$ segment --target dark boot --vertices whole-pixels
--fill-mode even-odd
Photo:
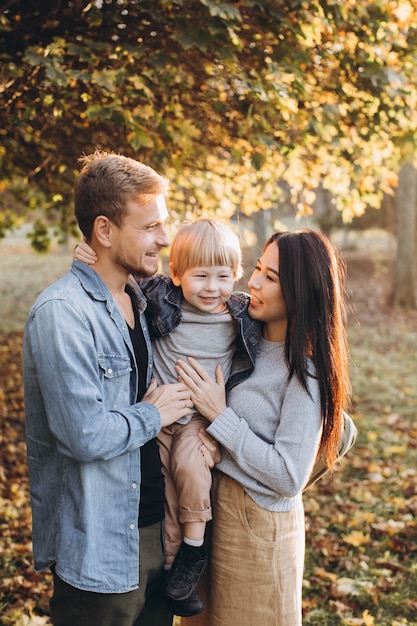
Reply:
[[[197,592],[193,592],[189,598],[185,600],[173,600],[167,597],[166,600],[167,605],[170,611],[175,615],[183,617],[190,617],[198,614],[202,612],[205,608],[201,597]]]
[[[204,546],[198,547],[193,547],[188,545],[183,542],[176,556],[171,569],[166,574],[163,585],[163,589],[166,596],[175,601],[188,599],[196,589],[200,578],[206,566],[207,558]]]

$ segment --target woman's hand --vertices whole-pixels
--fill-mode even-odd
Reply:
[[[87,242],[83,240],[83,241],[76,245],[73,254],[73,260],[81,261],[89,265],[93,265],[97,261],[97,257],[95,251],[91,248]]]
[[[181,381],[187,386],[190,391],[193,402],[198,411],[211,422],[221,413],[226,409],[226,397],[223,373],[219,364],[216,369],[216,380],[214,381],[203,367],[194,359],[190,357],[187,362],[179,360],[176,367],[177,372]]]
[[[202,444],[200,450],[209,468],[212,469],[214,465],[220,462],[221,458],[220,446],[218,442],[213,438],[209,435],[205,429],[201,429],[199,434]]]

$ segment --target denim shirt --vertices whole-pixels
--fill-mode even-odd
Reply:
[[[134,354],[127,325],[101,277],[85,264],[75,261],[69,272],[40,295],[31,309],[24,333],[24,384],[27,451],[33,523],[33,546],[36,571],[43,570],[54,565],[60,578],[78,589],[104,593],[126,592],[138,587],[139,540],[138,517],[140,489],[140,447],[159,432],[161,425],[159,411],[147,402],[136,403],[138,380]],[[135,280],[131,277],[129,284],[136,300],[148,350],[148,384],[151,378],[152,362],[149,335],[143,313],[146,302]]]
[[[148,279],[144,279],[139,282],[141,288],[147,300],[146,316],[150,332],[152,338],[159,338],[170,332],[181,322],[182,316],[181,308],[183,299],[181,287],[175,286],[169,277],[161,273]],[[234,292],[226,303],[233,318],[238,327],[237,349],[233,358],[232,371],[225,387],[228,390],[249,376],[254,367],[257,346],[261,338],[261,329],[260,324],[248,316],[249,295],[242,292]]]

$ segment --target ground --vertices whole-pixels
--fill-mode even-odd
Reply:
[[[392,241],[373,237],[371,246],[365,238],[344,249],[348,264],[348,284],[350,296],[349,333],[353,395],[351,411],[359,430],[357,442],[334,475],[325,477],[305,495],[307,549],[303,601],[305,626],[327,626],[350,625],[381,626],[417,625],[417,468],[415,463],[417,443],[417,394],[416,383],[417,361],[417,312],[392,311],[384,303],[390,280]],[[49,575],[34,574],[32,565],[29,504],[24,441],[21,354],[22,327],[30,304],[38,291],[68,267],[71,255],[57,252],[47,257],[34,257],[19,249],[2,251],[0,247],[0,451],[2,462],[0,470],[0,625],[32,626],[50,624],[47,614],[47,599],[50,583]]]

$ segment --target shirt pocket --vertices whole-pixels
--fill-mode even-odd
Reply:
[[[132,402],[130,397],[131,385],[132,366],[129,358],[125,356],[116,354],[98,354],[98,362],[101,374],[103,384],[104,402],[107,408],[112,409],[129,406]]]

